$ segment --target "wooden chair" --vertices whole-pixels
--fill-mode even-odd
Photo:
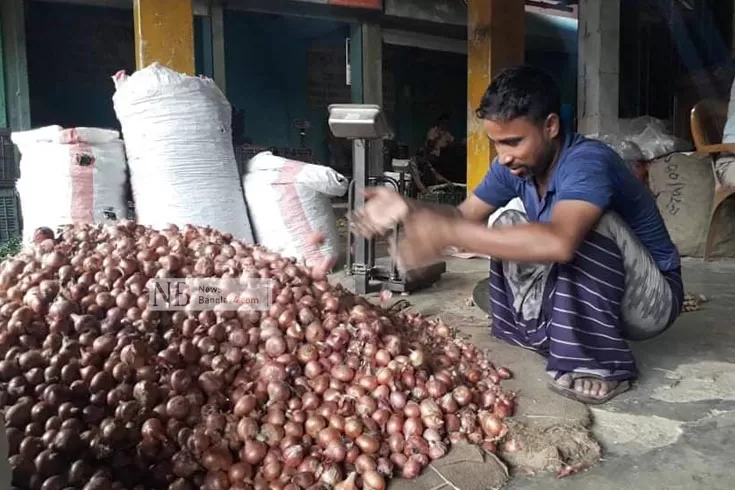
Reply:
[[[696,104],[692,109],[690,118],[691,130],[697,153],[707,154],[711,157],[714,171],[715,161],[720,153],[731,153],[735,156],[735,143],[722,143],[723,131],[727,120],[728,104],[725,100],[705,99]],[[735,194],[735,187],[721,183],[715,172],[716,185],[706,240],[703,260],[709,261],[714,244],[714,239],[717,234],[717,224],[715,219],[722,204],[727,198]]]

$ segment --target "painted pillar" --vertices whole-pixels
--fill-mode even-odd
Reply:
[[[21,131],[31,129],[31,123],[25,30],[25,0],[0,0],[0,24],[2,39],[2,65],[5,89],[4,93],[5,117],[7,126],[14,131]]]
[[[586,134],[617,130],[619,104],[619,78],[620,74],[619,63],[620,37],[620,0],[581,0],[579,5],[578,32],[578,132]]]
[[[375,24],[352,25],[350,47],[352,102],[355,103],[383,105],[382,80],[382,32],[380,26]],[[370,176],[383,175],[383,142],[379,140],[372,143],[370,149],[370,160],[367,164]]]
[[[135,0],[134,7],[136,62],[137,69],[142,69],[156,61],[178,72],[195,75],[193,13],[192,0]]]
[[[524,60],[525,14],[524,0],[468,0],[468,85],[467,118],[467,184],[469,193],[480,183],[488,170],[494,154],[480,120],[476,119],[475,112],[485,91],[493,78],[498,72],[505,68],[522,64]]]

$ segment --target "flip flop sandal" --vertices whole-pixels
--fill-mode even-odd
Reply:
[[[631,389],[632,385],[630,380],[617,381],[617,385],[604,396],[599,398],[588,396],[578,392],[572,387],[568,388],[560,385],[555,381],[565,374],[571,374],[574,381],[586,378],[592,378],[605,381],[603,378],[591,374],[579,373],[564,373],[556,378],[554,382],[548,384],[549,389],[562,396],[585,404],[594,405],[604,404],[616,396]]]

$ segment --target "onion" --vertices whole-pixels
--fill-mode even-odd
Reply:
[[[324,430],[327,426],[327,421],[324,417],[317,415],[313,415],[306,420],[305,425],[305,429],[307,434],[312,437],[317,437],[320,431]]]
[[[411,456],[404,464],[402,470],[401,476],[406,479],[413,479],[419,476],[422,466],[419,460]]]
[[[401,409],[405,408],[407,402],[407,398],[404,393],[397,391],[393,391],[390,396],[390,403],[393,408],[397,410],[401,410]]]
[[[363,474],[368,471],[373,471],[377,469],[377,465],[374,459],[370,456],[366,454],[361,454],[355,461],[354,465],[358,473]]]
[[[369,416],[373,414],[377,409],[377,402],[371,397],[366,395],[361,397],[358,401],[356,407],[357,413],[360,415],[365,415]]]
[[[347,448],[341,443],[336,440],[329,443],[326,447],[323,454],[329,460],[336,463],[340,463],[344,461],[346,457],[347,453]]]
[[[407,417],[419,417],[421,412],[420,407],[416,402],[412,401],[411,401],[406,404],[406,405],[404,409],[404,412]]]
[[[420,414],[422,418],[442,416],[441,410],[438,405],[434,400],[430,399],[426,399],[421,402],[420,407]]]
[[[426,388],[430,397],[435,398],[439,398],[446,394],[447,390],[446,385],[441,381],[437,379],[430,379],[426,384]]]
[[[497,436],[501,433],[502,427],[502,422],[500,418],[496,415],[492,413],[486,412],[481,412],[479,416],[480,424],[484,433],[489,437],[493,437]]]
[[[322,448],[326,448],[331,444],[336,443],[340,441],[340,431],[334,428],[330,427],[326,427],[317,434],[316,437],[318,443]]]
[[[445,456],[447,452],[447,446],[442,442],[436,442],[431,444],[429,450],[429,459],[435,460],[441,458]]]
[[[348,367],[343,365],[338,364],[333,366],[330,373],[332,377],[340,381],[344,382],[348,382],[352,380],[354,376],[354,370]]]
[[[471,401],[472,395],[469,388],[463,385],[456,387],[452,393],[453,398],[458,404],[461,407],[467,406]]]
[[[425,355],[422,349],[418,349],[411,352],[409,356],[409,360],[414,367],[418,368],[423,366],[425,362]]]
[[[421,421],[418,417],[410,417],[405,420],[403,428],[403,433],[407,438],[415,436],[421,435],[424,429],[423,425]]]
[[[346,479],[342,481],[335,485],[334,490],[358,490],[355,482],[357,474],[356,472],[352,472]]]
[[[363,428],[363,424],[359,418],[352,417],[345,420],[344,433],[351,439],[355,439],[362,434]]]
[[[265,350],[270,356],[274,358],[279,356],[286,352],[287,347],[285,341],[282,337],[278,336],[274,336],[267,339],[265,343]]]
[[[252,440],[245,441],[244,455],[245,461],[250,464],[257,464],[261,462],[265,457],[267,450],[266,445],[261,442]]]
[[[514,403],[511,401],[507,401],[497,400],[494,405],[494,412],[498,417],[502,418],[506,418],[512,416],[514,411]]]
[[[386,486],[385,480],[381,474],[374,470],[364,472],[362,476],[363,488],[365,490],[384,490]]]
[[[465,339],[452,339],[452,330],[440,321],[424,319],[419,313],[392,313],[321,278],[315,280],[313,270],[275,253],[208,228],[191,225],[171,226],[155,231],[129,220],[110,225],[68,225],[55,236],[50,230],[37,231],[38,240],[0,266],[0,317],[6,324],[0,331],[0,409],[4,414],[14,487],[38,490],[147,488],[236,490],[249,489],[351,488],[382,489],[394,471],[408,478],[416,477],[429,462],[446,454],[449,442],[470,441],[493,453],[502,440],[504,452],[520,450],[519,442],[507,437],[506,419],[515,411],[515,394],[502,391],[500,382],[511,377],[509,369],[496,367]],[[234,312],[219,306],[199,311],[191,306],[178,311],[157,311],[149,301],[155,279],[198,277],[241,280],[269,279],[274,300],[264,312],[244,305]]]
[[[306,452],[303,446],[299,445],[291,445],[285,449],[283,453],[284,463],[287,468],[297,468],[301,464],[304,459]]]
[[[355,442],[358,447],[363,451],[363,453],[372,455],[377,453],[379,449],[379,443],[372,435],[362,434],[357,438]]]

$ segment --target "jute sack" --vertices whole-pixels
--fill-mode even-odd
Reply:
[[[654,160],[649,167],[649,184],[672,239],[677,246],[682,256],[703,257],[714,193],[715,179],[710,156],[694,153],[674,153]],[[716,218],[718,230],[713,256],[728,257],[735,257],[735,206],[726,204]]]

